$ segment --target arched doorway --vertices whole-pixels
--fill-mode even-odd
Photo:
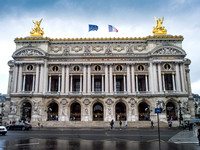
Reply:
[[[138,107],[139,115],[139,121],[145,121],[150,120],[150,106],[145,102],[141,102]]]
[[[48,115],[47,119],[48,121],[52,121],[53,120],[58,121],[58,104],[54,102],[53,102],[49,104],[47,108],[47,117]]]
[[[26,121],[30,122],[31,120],[31,118],[32,106],[30,102],[23,102],[21,106],[21,119],[22,121]]]
[[[104,113],[103,110],[103,105],[101,103],[97,102],[93,105],[93,121],[103,121],[104,118],[103,113]]]
[[[79,103],[75,102],[71,104],[70,111],[70,121],[81,121],[81,105]]]
[[[124,103],[120,102],[118,104],[117,102],[115,109],[116,119],[117,121],[121,120],[125,121],[126,119],[126,107]]]
[[[168,102],[166,106],[167,120],[177,120],[177,118],[175,106],[172,102]]]

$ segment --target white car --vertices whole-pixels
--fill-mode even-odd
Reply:
[[[0,134],[4,135],[8,132],[7,131],[6,127],[2,126],[0,126]]]

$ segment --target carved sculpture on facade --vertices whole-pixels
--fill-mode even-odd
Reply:
[[[41,30],[40,25],[43,19],[39,20],[41,21],[36,21],[34,22],[33,20],[33,22],[35,25],[35,27],[31,29],[33,30],[30,32],[30,36],[43,36],[44,33],[43,28]]]
[[[40,101],[33,100],[33,113],[36,114],[40,115],[41,111],[41,107],[40,109],[39,103]]]
[[[23,50],[17,53],[16,56],[43,56],[43,54],[37,50],[33,49],[27,49]]]
[[[11,103],[10,110],[11,114],[16,114],[17,110],[17,106],[16,103],[12,102]]]
[[[91,47],[89,45],[85,45],[84,48],[84,53],[87,54],[91,53]]]
[[[86,99],[82,102],[86,105],[88,105],[92,102],[88,99]]]
[[[62,114],[63,116],[67,116],[67,111],[65,105],[62,105]]]
[[[105,46],[105,54],[112,54],[111,46],[110,45],[106,45],[108,46]]]
[[[106,102],[106,104],[111,105],[113,103],[112,99],[107,99]]]
[[[129,44],[130,45],[127,45],[126,49],[126,53],[130,54],[133,53],[133,45]]]
[[[70,46],[66,46],[65,48],[64,46],[63,52],[64,57],[65,56],[69,55],[70,51]]]

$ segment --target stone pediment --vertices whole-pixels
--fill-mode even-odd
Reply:
[[[186,54],[184,50],[179,47],[173,46],[160,46],[162,47],[158,47],[153,50],[152,49],[151,55],[160,55],[158,56],[163,55],[180,55],[185,56]]]
[[[45,57],[45,52],[41,49],[36,47],[30,46],[26,47],[23,47],[15,51],[12,56],[13,58],[18,57]]]

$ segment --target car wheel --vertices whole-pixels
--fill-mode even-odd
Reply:
[[[25,127],[22,127],[23,132],[25,129]]]

